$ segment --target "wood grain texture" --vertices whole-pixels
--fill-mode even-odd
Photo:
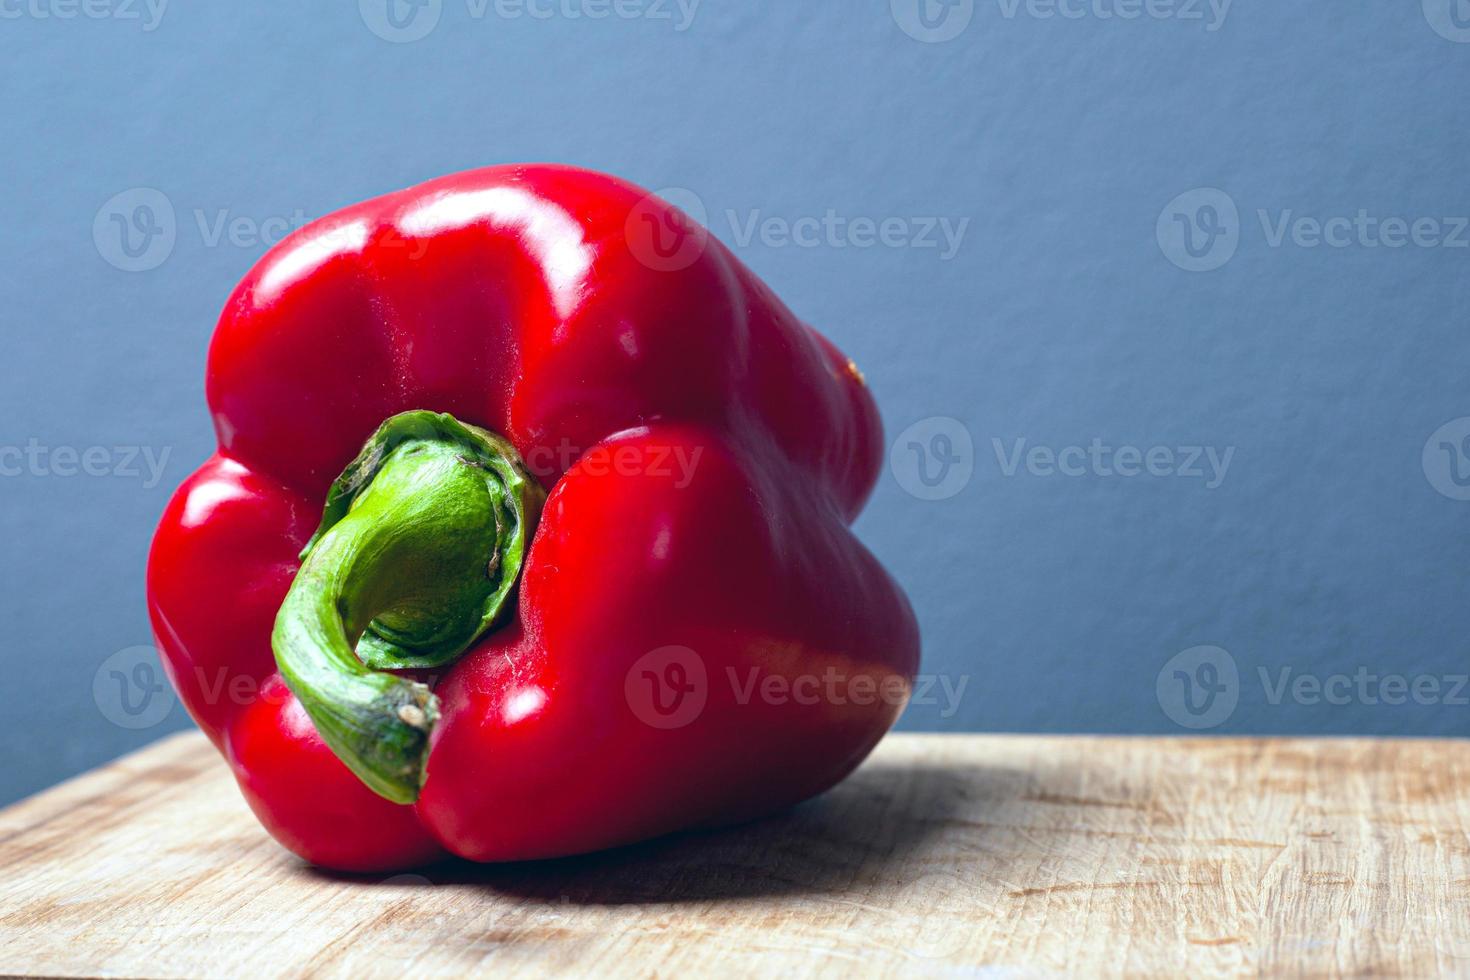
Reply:
[[[270,841],[246,810],[225,769],[201,736],[177,736],[0,813],[0,973],[145,976],[332,975],[546,975],[1017,976],[1470,975],[1470,745],[1455,742],[895,736],[840,788],[783,816],[735,830],[678,837],[596,856],[519,866],[442,866],[384,880],[333,875],[304,866]]]

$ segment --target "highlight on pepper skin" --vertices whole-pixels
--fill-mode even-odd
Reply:
[[[159,523],[149,563],[149,607],[168,673],[185,705],[223,753],[252,810],[276,840],[308,861],[340,870],[398,871],[447,855],[488,862],[567,856],[772,813],[831,788],[864,760],[906,707],[918,667],[919,632],[904,593],[850,530],[883,466],[882,431],[872,393],[857,365],[791,311],[713,236],[672,257],[651,251],[653,230],[684,238],[699,226],[667,201],[610,176],[560,165],[495,167],[453,175],[348,208],[302,229],[263,257],[226,302],[208,352],[207,391],[219,448],[181,488]],[[243,705],[213,698],[196,678],[222,669],[263,694]],[[199,598],[207,593],[249,598],[216,615]]]

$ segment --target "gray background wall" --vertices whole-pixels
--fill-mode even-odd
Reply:
[[[833,0],[793,3],[555,0],[421,0],[384,19],[384,0],[282,5],[9,0],[0,8],[1,190],[0,529],[6,668],[12,682],[0,801],[13,799],[188,723],[166,694],[140,709],[149,679],[142,571],[152,526],[172,489],[212,447],[201,387],[206,341],[226,292],[284,227],[431,176],[493,162],[558,159],[693,193],[713,231],[864,366],[880,398],[896,453],[859,530],[909,590],[921,617],[933,690],[904,720],[910,729],[1465,735],[1470,711],[1456,677],[1470,671],[1470,341],[1470,183],[1470,1],[1215,0],[921,0]],[[157,220],[128,254],[116,226],[143,203]],[[857,218],[890,223],[883,243]]]

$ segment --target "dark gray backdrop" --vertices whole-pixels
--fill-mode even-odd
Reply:
[[[560,160],[605,169],[682,197],[800,313],[829,332],[864,368],[880,398],[896,454],[859,529],[915,599],[934,683],[906,726],[951,729],[1465,734],[1470,708],[1456,678],[1470,670],[1470,342],[1470,183],[1470,1],[1204,0],[849,0],[813,3],[647,0],[381,0],[283,5],[5,0],[0,28],[3,91],[0,415],[0,579],[11,690],[2,802],[187,724],[166,694],[151,699],[142,572],[151,528],[172,489],[212,446],[201,386],[206,340],[228,289],[283,229],[357,200],[453,170],[501,161]]]

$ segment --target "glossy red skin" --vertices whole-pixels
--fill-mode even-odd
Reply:
[[[273,836],[306,860],[339,869],[375,872],[417,866],[449,853],[484,862],[574,854],[775,811],[827,789],[854,769],[898,718],[918,665],[918,629],[902,592],[849,530],[881,468],[880,418],[860,373],[712,238],[681,269],[650,262],[640,214],[702,240],[683,214],[616,178],[560,166],[515,166],[460,173],[350,208],[301,230],[263,257],[227,302],[210,349],[207,389],[220,449],[180,487],[161,520],[149,562],[149,605],[167,671],[192,715],[228,759],[250,805]],[[327,749],[275,671],[270,630],[331,483],[384,418],[413,408],[441,411],[508,436],[551,492],[522,577],[517,620],[490,634],[434,681],[442,704],[421,799],[410,808],[374,796]],[[691,649],[706,670],[705,708],[680,728],[650,726],[627,679],[650,652],[673,646]],[[801,699],[747,690],[752,674],[796,683]],[[813,696],[813,678],[837,678]]]

